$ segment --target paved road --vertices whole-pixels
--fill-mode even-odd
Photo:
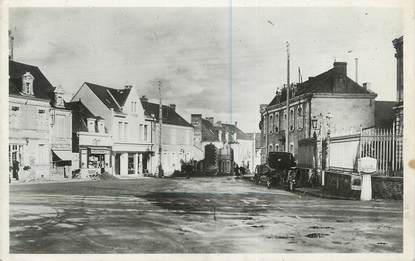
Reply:
[[[315,252],[402,252],[402,201],[374,201],[370,202],[331,200],[304,196],[277,189],[267,189],[249,182],[231,177],[217,178],[171,179],[160,179],[148,178],[133,180],[94,181],[70,183],[10,185],[10,252],[15,253],[233,253],[237,252],[250,253]]]

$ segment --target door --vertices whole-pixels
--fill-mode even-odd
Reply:
[[[116,175],[120,175],[120,160],[121,154],[117,153],[115,156],[115,173]]]

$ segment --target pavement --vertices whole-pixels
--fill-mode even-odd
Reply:
[[[175,179],[141,179],[88,181],[72,183],[57,183],[10,185],[10,253],[64,253],[247,253],[331,253],[402,252],[403,244],[402,232],[403,214],[402,201],[374,201],[366,202],[346,200],[333,200],[298,194],[278,189],[268,189],[264,186],[258,186],[246,180],[232,177],[211,177],[207,178]]]

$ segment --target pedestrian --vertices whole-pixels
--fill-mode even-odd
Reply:
[[[19,173],[18,175],[19,169],[19,163],[16,159],[14,160],[13,161],[13,178],[16,178],[14,179],[19,180]]]
[[[235,175],[238,176],[239,176],[239,168],[238,164],[235,163],[234,172]]]

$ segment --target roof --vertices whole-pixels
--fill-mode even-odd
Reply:
[[[326,93],[349,94],[367,94],[376,95],[375,93],[363,87],[351,79],[346,75],[346,63],[335,62],[335,66],[327,71],[320,74],[314,77],[311,77],[306,81],[302,83],[298,83],[296,87],[292,91],[290,87],[290,98],[304,94],[313,93]],[[286,100],[286,88],[283,88],[280,95],[276,94],[269,104],[269,106],[280,103]],[[343,77],[345,84],[343,85],[336,85],[336,82]],[[294,96],[291,95],[294,90]],[[340,66],[336,66],[336,64],[340,64]],[[344,66],[344,68],[340,67]]]
[[[34,97],[41,99],[45,99],[50,100],[53,96],[53,92],[55,88],[52,85],[37,66],[30,65],[10,60],[9,63],[9,94],[18,95],[24,96],[21,93],[23,84],[22,80],[22,76],[28,71],[34,78],[33,85],[33,89]]]
[[[202,118],[201,123],[202,141],[215,142],[219,142],[219,139],[217,135],[217,129],[211,122],[207,120]]]
[[[86,123],[87,118],[103,119],[99,116],[95,116],[81,101],[75,101],[73,102],[64,103],[66,108],[71,110],[72,112],[72,117],[73,119],[72,124],[72,128],[74,132],[79,131],[88,131],[87,126],[87,121]]]
[[[379,128],[392,128],[394,119],[395,117],[393,108],[396,104],[396,102],[394,101],[375,101],[375,126]]]
[[[121,108],[120,107],[124,106],[125,103],[130,92],[130,89],[116,89],[100,85],[95,84],[93,83],[85,82],[85,83],[94,93],[108,108],[112,108],[117,112],[122,112]]]
[[[174,125],[189,127],[194,127],[189,123],[174,110],[169,106],[163,105],[162,108],[162,112],[163,114],[162,119],[163,123]],[[146,115],[149,116],[153,114],[157,121],[159,120],[159,104],[153,103],[146,101],[140,100]]]
[[[245,133],[241,130],[235,125],[231,124],[228,124],[222,123],[222,128],[226,131],[227,131],[232,134],[236,133],[236,135],[237,139],[248,140],[253,140],[253,138],[249,135]]]

